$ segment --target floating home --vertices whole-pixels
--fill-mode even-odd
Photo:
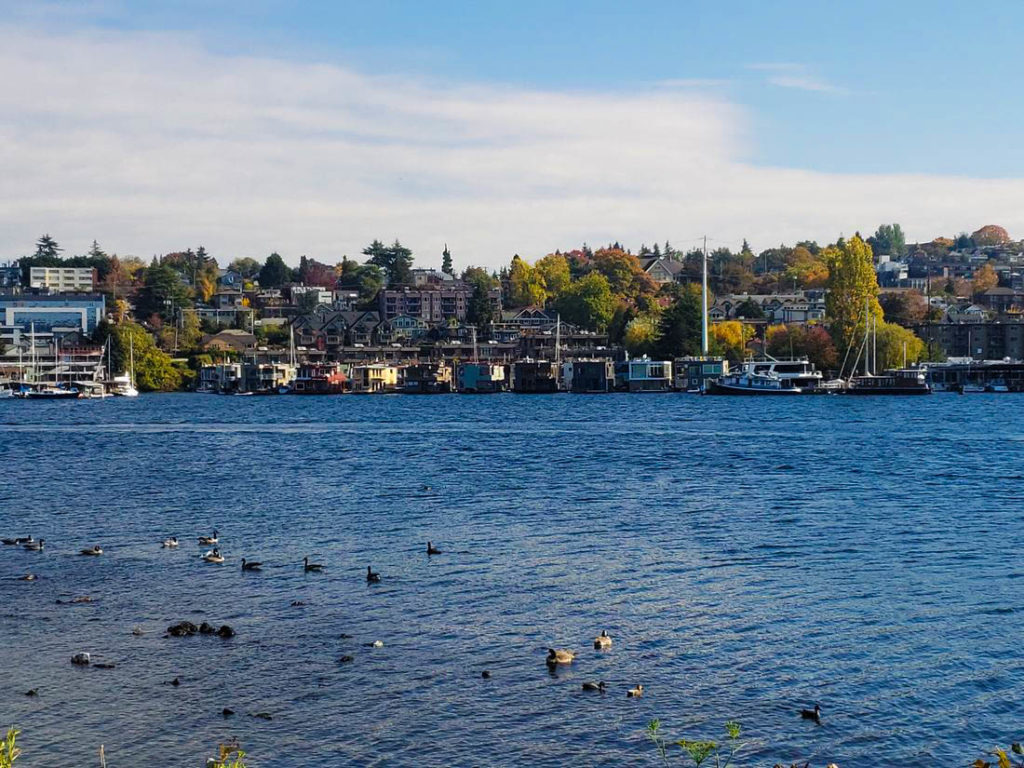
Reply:
[[[512,388],[514,392],[531,394],[554,393],[559,391],[558,378],[558,365],[552,362],[528,360],[517,362],[513,365],[513,375]]]
[[[575,360],[564,362],[561,369],[563,389],[573,393],[605,393],[613,391],[615,374],[613,361],[608,360]]]
[[[645,357],[628,360],[615,365],[616,388],[632,392],[667,392],[673,390],[672,361],[665,361],[653,360]]]
[[[445,363],[437,362],[435,363],[422,363],[410,365],[404,368],[401,392],[409,394],[425,394],[448,393],[452,391],[452,367]]]
[[[289,392],[290,394],[315,395],[341,394],[349,389],[349,380],[338,364],[318,362],[320,363],[306,363],[300,366]]]
[[[498,363],[482,362],[467,362],[458,365],[456,382],[458,392],[473,394],[495,393],[507,390],[506,366]]]
[[[352,393],[369,394],[393,392],[397,391],[398,385],[399,370],[398,366],[382,363],[353,366],[351,371]]]
[[[705,391],[710,380],[717,379],[729,374],[729,363],[725,358],[717,357],[684,357],[675,359],[673,366],[674,377],[673,381],[675,389],[680,391],[701,393]]]

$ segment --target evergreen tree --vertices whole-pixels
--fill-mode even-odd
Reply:
[[[397,238],[391,246],[386,246],[378,240],[374,240],[370,245],[363,250],[363,254],[369,256],[367,263],[380,267],[386,273],[389,285],[400,285],[408,283],[413,263],[412,251],[402,245]]]
[[[291,271],[284,262],[280,255],[274,251],[266,260],[259,273],[259,283],[262,288],[280,288],[291,278]]]
[[[659,323],[657,341],[654,346],[655,353],[659,358],[670,360],[683,355],[695,355],[701,353],[701,303],[695,291],[685,290],[670,307],[663,311]]]
[[[449,275],[454,275],[453,261],[449,250],[446,243],[442,255],[442,262],[441,271]]]
[[[60,254],[63,250],[53,238],[48,234],[44,234],[36,243],[36,250],[34,256],[37,259],[60,259]]]
[[[103,259],[107,258],[107,254],[102,250],[95,239],[94,239],[88,252],[88,256],[93,259]]]

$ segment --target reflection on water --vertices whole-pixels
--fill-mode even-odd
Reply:
[[[834,759],[842,765],[955,764],[1019,735],[1024,664],[1020,661],[1024,519],[1016,492],[1023,454],[1013,398],[726,400],[688,396],[531,397],[225,398],[172,395],[82,403],[0,403],[0,534],[46,537],[44,553],[0,547],[1,720],[23,728],[24,766],[93,765],[101,742],[111,764],[199,765],[219,741],[237,735],[257,765],[636,764],[654,757],[642,729],[655,716],[672,735],[716,737],[728,717],[742,721],[757,762]],[[165,627],[182,619],[234,626],[237,637],[164,638]],[[226,565],[203,564],[195,537],[216,528]],[[578,662],[550,676],[543,661],[548,646],[575,648]],[[80,650],[117,666],[109,670],[73,667],[69,658]],[[616,639],[610,653],[593,652],[590,641],[604,628]],[[822,704],[823,726],[800,720],[800,707]],[[607,680],[605,697],[580,692],[585,680]],[[242,573],[240,557],[264,562],[262,573]],[[303,571],[306,556],[327,566],[321,574]],[[105,550],[99,559],[76,554],[95,543]],[[366,584],[366,565],[383,574],[381,584]],[[169,534],[183,541],[178,550],[159,548]],[[638,682],[646,689],[641,700],[624,696]],[[428,559],[428,538],[446,552]],[[94,602],[66,604],[82,594]]]

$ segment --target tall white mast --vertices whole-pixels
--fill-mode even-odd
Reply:
[[[133,388],[135,385],[134,362],[133,345],[133,337],[131,333],[131,329],[129,327],[130,355],[130,381]]]
[[[708,303],[707,296],[708,292],[707,273],[707,239],[705,235],[702,260],[703,261],[702,276],[702,355],[706,357],[709,353],[708,322]]]
[[[560,362],[560,313],[556,315],[556,332],[555,355],[555,360],[557,366]]]

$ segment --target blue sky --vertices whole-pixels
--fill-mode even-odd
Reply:
[[[498,265],[516,251],[530,257],[583,242],[688,240],[707,233],[723,244],[749,238],[756,249],[809,237],[825,241],[889,221],[900,221],[913,240],[999,223],[1024,236],[1024,152],[1018,135],[1024,112],[1016,84],[1024,66],[1024,3],[1016,2],[655,2],[304,2],[33,2],[10,0],[0,30],[0,159],[0,258],[15,255],[45,230],[81,251],[95,237],[121,252],[150,255],[201,242],[237,256],[277,249],[294,261],[302,253],[329,259],[355,253],[372,238],[402,238],[418,252],[439,253],[446,241],[467,262]]]
[[[752,108],[749,160],[763,164],[848,172],[900,171],[1010,177],[1024,173],[1024,146],[1018,136],[1024,110],[1016,85],[1024,69],[1024,50],[1018,38],[1024,27],[1024,2],[984,2],[820,2],[789,0],[730,2],[641,1],[636,2],[521,0],[514,2],[387,1],[286,3],[255,0],[244,3],[114,3],[97,5],[90,23],[124,29],[167,29],[199,33],[210,47],[228,52],[332,61],[371,73],[403,73],[421,77],[570,89],[631,89],[673,79],[709,81],[706,87]],[[784,71],[757,67],[790,64],[791,85],[771,85],[770,77]]]

